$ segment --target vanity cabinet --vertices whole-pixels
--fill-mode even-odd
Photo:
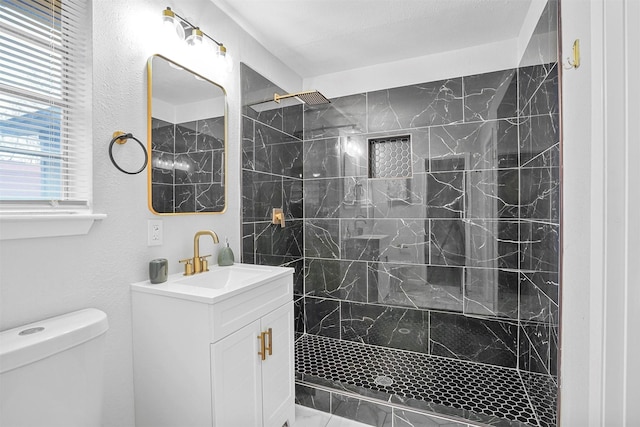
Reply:
[[[293,303],[291,302],[225,338],[211,345],[211,368],[212,376],[215,426],[258,426],[281,427],[287,419],[294,421],[287,414],[292,396],[293,376],[291,370],[293,353],[289,350],[293,344]],[[260,356],[263,338],[265,359]],[[271,329],[271,339],[267,333]]]
[[[243,427],[280,427],[294,423],[294,377],[292,268],[274,267],[282,270],[275,277],[265,278],[260,274],[260,283],[230,293],[203,291],[202,287],[191,289],[183,283],[156,285],[149,285],[145,282],[132,285],[133,342],[136,427],[184,426]]]

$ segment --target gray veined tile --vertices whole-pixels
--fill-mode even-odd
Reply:
[[[468,314],[474,314],[498,317],[518,318],[518,311],[519,293],[518,295],[519,274],[514,271],[507,271],[499,269],[477,268],[465,268],[465,291],[464,312]]]
[[[515,368],[517,364],[517,325],[509,322],[487,320],[467,317],[458,314],[436,313],[431,313],[430,322],[430,343],[431,354],[471,361]]]
[[[506,70],[463,77],[464,87],[464,122],[492,120],[500,118],[510,118],[517,117],[517,103],[518,99],[517,84],[517,74],[515,69]]]
[[[517,126],[505,120],[495,120],[483,122],[432,127],[430,134],[430,151],[431,171],[494,169],[517,165],[518,141]]]
[[[380,346],[389,347],[425,353],[428,351],[428,343],[429,323],[427,311],[404,308],[347,302],[343,301],[341,305],[341,323],[342,339]]]
[[[366,132],[366,93],[330,99],[332,103],[312,106],[304,105],[304,139],[307,140],[325,138],[348,134],[354,134]]]
[[[468,171],[466,174],[467,186],[467,192],[465,194],[466,208],[465,213],[467,218],[481,218],[486,219],[509,218],[518,218],[519,214],[519,173],[518,169],[507,169],[505,170],[484,170]]]
[[[360,302],[367,302],[367,265],[363,262],[357,262],[317,259],[311,259],[307,258],[306,262],[305,287],[306,294],[313,296]]]
[[[428,308],[455,311],[462,311],[462,293],[463,269],[456,267],[444,267],[409,264],[375,263],[369,263],[369,303],[373,303],[422,309]]]
[[[518,269],[520,252],[519,241],[519,221],[488,220],[480,219],[465,221],[468,238],[466,265],[470,267],[477,267],[511,269]]]
[[[544,115],[534,116],[523,119],[520,126],[520,164],[524,167],[559,167],[559,114],[546,114]]]
[[[457,78],[408,86],[400,87],[368,93],[368,118],[369,132],[373,132],[412,128],[458,122],[463,120],[462,103],[462,78]]]
[[[340,338],[340,302],[336,300],[310,297],[305,297],[305,330],[307,334],[319,335],[332,338]]]
[[[340,228],[339,220],[335,219],[325,220],[327,219],[307,219],[305,222],[305,256],[310,257],[334,259],[341,259],[340,248],[340,242],[339,238]]]

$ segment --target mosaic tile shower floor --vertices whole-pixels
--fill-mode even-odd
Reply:
[[[304,335],[296,343],[296,375],[299,382],[357,394],[395,405],[400,405],[462,419],[476,423],[495,426],[533,426],[548,427],[555,426],[557,385],[553,379],[544,375],[523,373],[523,376],[513,369],[446,358],[311,335]]]

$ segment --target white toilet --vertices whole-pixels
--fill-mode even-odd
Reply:
[[[28,426],[33,427],[49,426],[82,427],[100,426],[101,421],[104,345],[108,324],[106,314],[98,309],[85,309],[5,331],[0,332],[0,427]]]

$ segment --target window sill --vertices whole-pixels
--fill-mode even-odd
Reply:
[[[86,235],[89,231],[95,221],[105,219],[107,214],[64,213],[47,214],[43,213],[25,213],[21,214],[8,214],[0,215],[0,240],[7,240],[82,235]]]

